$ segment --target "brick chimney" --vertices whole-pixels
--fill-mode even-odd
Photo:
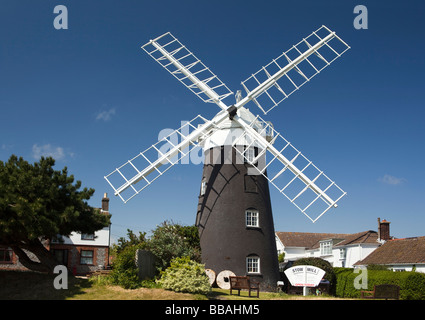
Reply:
[[[109,213],[109,198],[107,197],[107,193],[104,193],[104,197],[102,199],[102,212]]]
[[[385,241],[387,241],[391,239],[390,232],[390,227],[389,229],[390,222],[384,219],[381,221],[379,217],[378,219],[378,240]]]

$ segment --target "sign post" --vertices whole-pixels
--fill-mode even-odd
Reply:
[[[319,268],[313,266],[307,265],[302,265],[298,266],[292,267],[284,271],[284,272],[292,286],[303,287],[303,295],[306,296],[308,287],[314,287],[318,286],[321,280],[326,272]]]

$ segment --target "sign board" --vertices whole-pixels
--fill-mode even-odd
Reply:
[[[314,287],[318,286],[321,280],[325,274],[325,271],[319,268],[313,266],[307,265],[302,265],[296,266],[286,269],[284,272],[292,286],[310,287]]]

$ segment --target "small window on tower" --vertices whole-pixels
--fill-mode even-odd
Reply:
[[[205,194],[206,190],[206,182],[205,178],[204,178],[201,183],[201,187],[200,194],[202,196]]]
[[[252,274],[254,273],[256,274],[260,273],[260,258],[257,256],[248,256],[246,259],[247,274]]]
[[[258,210],[252,209],[247,209],[246,212],[245,217],[246,215],[246,226],[249,227],[253,227],[258,228],[259,226],[259,214]]]
[[[245,163],[249,162],[249,164],[250,162],[251,164],[255,157],[255,149],[252,147],[250,147],[246,149],[244,154],[245,158]]]

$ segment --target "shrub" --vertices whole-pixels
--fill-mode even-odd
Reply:
[[[361,274],[359,273],[354,273],[354,269],[350,268],[334,268],[335,277],[336,277],[335,295],[338,297],[360,298],[360,290],[355,289],[354,284],[354,279]],[[366,290],[368,289],[363,289]]]
[[[161,278],[157,281],[164,289],[171,290],[178,292],[205,294],[209,293],[211,289],[208,276],[206,275],[204,265],[194,261],[187,257],[177,257],[172,260],[169,267],[160,274],[162,274]]]
[[[369,291],[373,290],[374,285],[385,284],[394,284],[400,286],[400,299],[405,300],[425,300],[425,274],[414,272],[395,272],[388,270],[367,270],[367,289],[357,289],[354,287],[355,279],[361,273],[354,273],[353,269],[345,268],[335,268],[336,280],[336,296],[340,297],[355,298],[359,298],[360,296],[361,290],[365,290]]]
[[[411,300],[425,300],[425,274],[416,272],[400,272],[407,275],[404,280],[403,289],[401,291],[402,299]]]
[[[117,255],[112,264],[112,271],[110,276],[113,284],[119,285],[126,289],[133,289],[137,288],[141,286],[138,276],[138,269],[135,262],[135,258],[136,252],[141,246],[127,246]]]
[[[200,252],[198,231],[196,227],[185,227],[169,222],[164,222],[154,230],[151,238],[146,243],[146,248],[154,254],[158,259],[157,268],[162,271],[166,269],[170,264],[171,260],[177,257],[189,256],[191,260],[200,262]]]

